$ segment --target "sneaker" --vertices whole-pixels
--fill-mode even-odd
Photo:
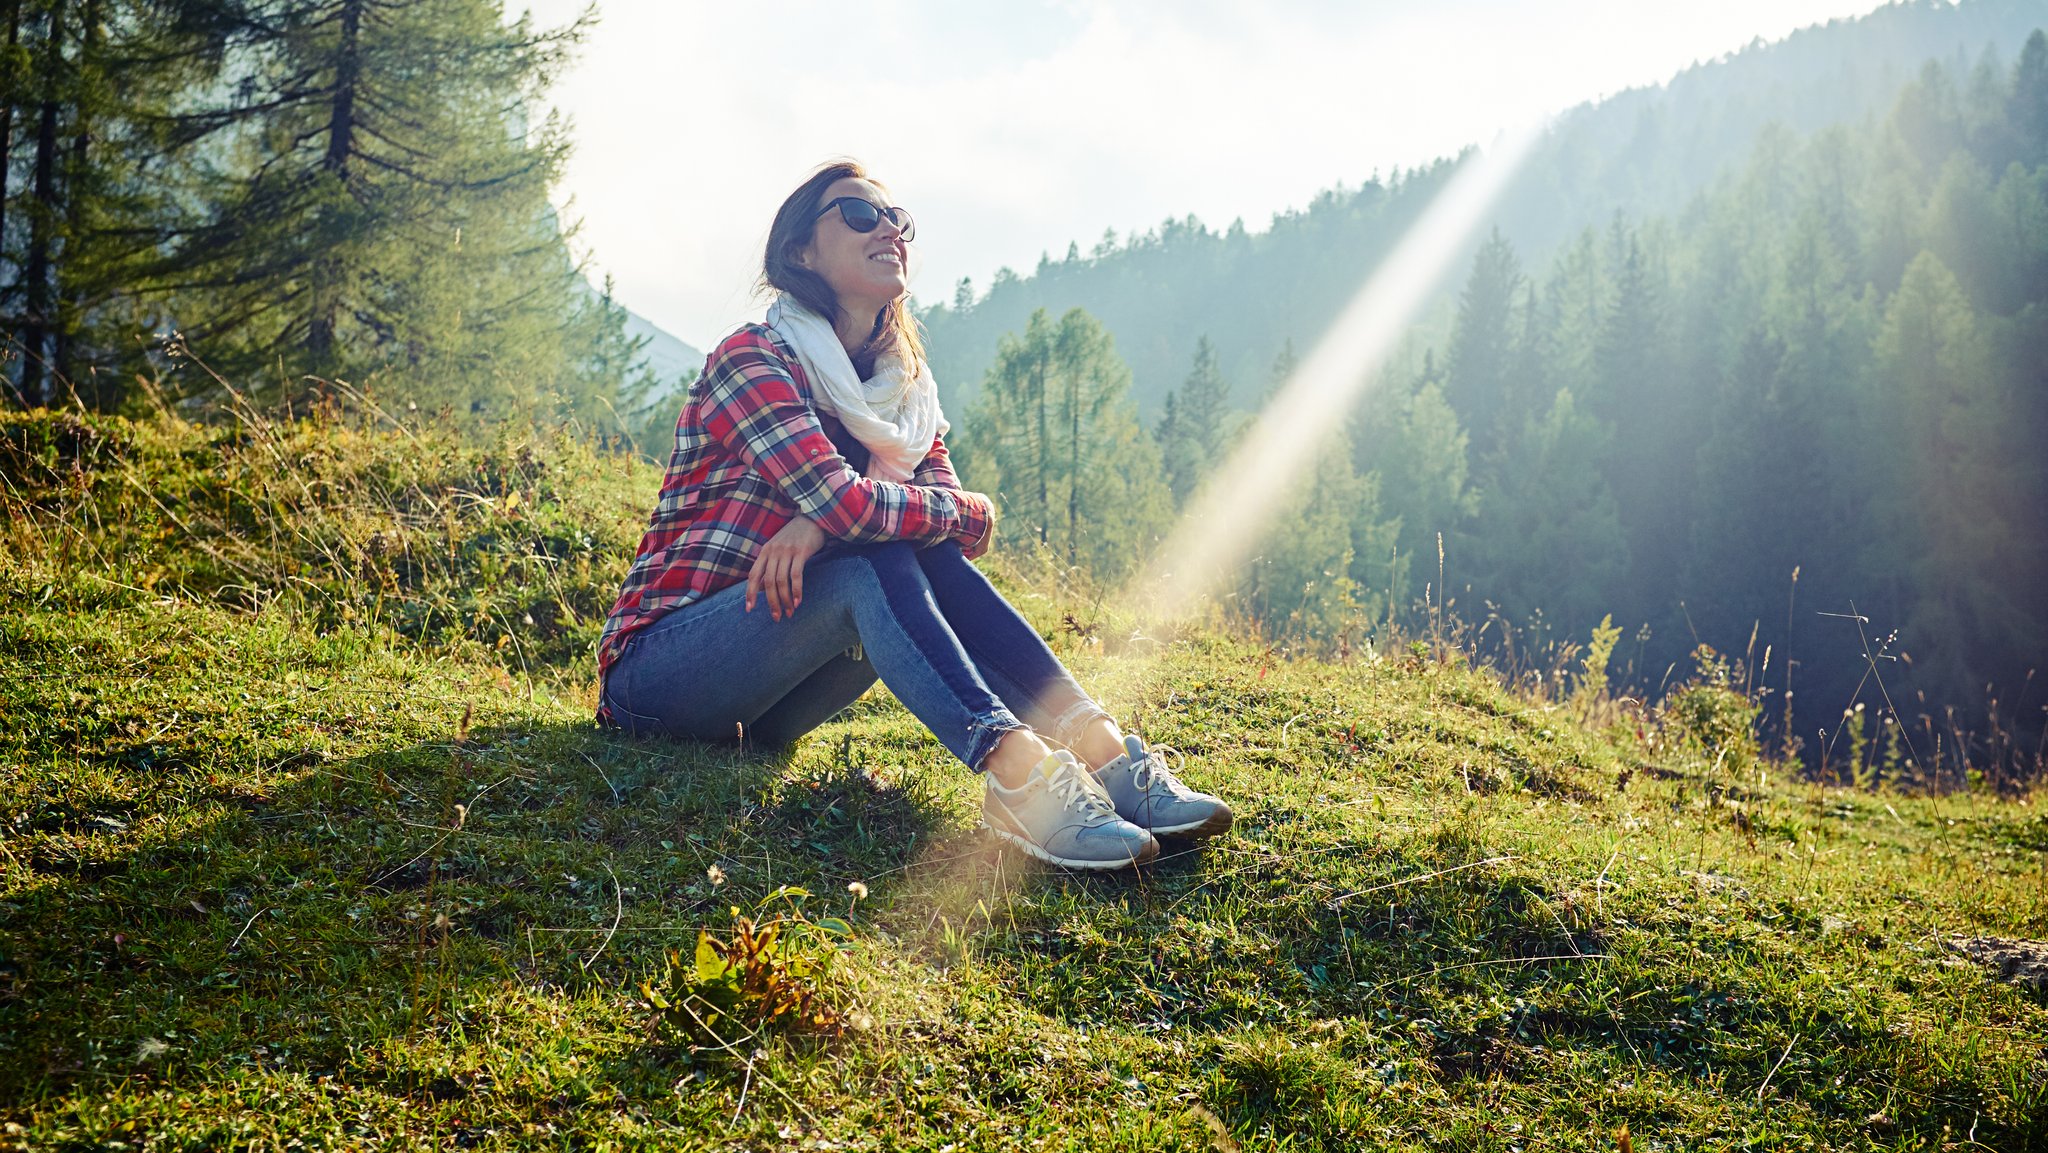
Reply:
[[[1148,749],[1137,736],[1125,736],[1125,753],[1096,771],[1094,775],[1108,793],[1120,817],[1156,835],[1207,837],[1222,833],[1232,825],[1233,811],[1219,798],[1189,789],[1167,765],[1161,749]]]
[[[1017,789],[1005,788],[991,776],[986,787],[983,816],[990,829],[1037,859],[1059,866],[1078,869],[1111,869],[1149,862],[1158,855],[1158,844],[1147,831],[1119,818],[1113,804],[1079,761],[1064,750],[1052,753],[1032,771],[1026,783]]]

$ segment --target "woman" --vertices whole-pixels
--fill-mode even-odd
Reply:
[[[1034,631],[968,561],[988,548],[993,526],[990,498],[962,490],[948,462],[937,395],[907,302],[907,258],[915,224],[855,162],[825,165],[783,202],[769,234],[762,281],[777,297],[765,325],[747,325],[721,342],[689,391],[654,517],[600,641],[601,721],[637,732],[783,746],[853,702],[878,676],[960,761],[987,776],[983,815],[990,827],[1037,858],[1072,868],[1115,868],[1153,860],[1159,835],[1211,836],[1230,826],[1232,811],[1217,798],[1192,791],[1083,692]]]

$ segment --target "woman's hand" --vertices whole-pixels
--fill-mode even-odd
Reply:
[[[978,540],[961,542],[965,559],[973,560],[986,553],[993,542],[995,527],[994,501],[985,494],[968,491],[960,491],[955,498],[978,503],[986,528]]]
[[[797,515],[763,545],[749,573],[745,609],[750,612],[755,608],[758,597],[765,594],[773,619],[779,621],[793,613],[802,600],[802,571],[808,561],[824,545],[825,534],[815,523],[804,517]]]

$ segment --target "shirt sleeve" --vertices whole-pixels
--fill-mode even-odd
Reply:
[[[947,448],[942,437],[935,437],[930,451],[915,471],[910,481],[911,485],[963,492],[961,483],[951,465]],[[977,500],[985,510],[983,534],[975,538],[959,537],[966,555],[971,559],[984,554],[992,542],[995,527],[993,509],[987,506],[985,497],[978,493],[962,493],[965,497]]]
[[[951,465],[947,448],[942,437],[935,437],[930,450],[914,472],[909,482],[916,486],[945,488],[959,491],[962,487]]]
[[[906,540],[931,543],[954,538],[971,547],[987,538],[992,516],[985,496],[961,491],[957,484],[899,484],[864,478],[849,466],[823,430],[780,353],[765,335],[748,329],[721,344],[704,373],[701,412],[706,430],[775,486],[782,496],[830,537],[852,542]],[[953,477],[937,441],[944,476]]]

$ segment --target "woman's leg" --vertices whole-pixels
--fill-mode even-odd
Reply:
[[[789,697],[844,660],[859,639],[840,615],[822,611],[792,618],[770,630],[768,613],[744,609],[745,586],[734,586],[672,612],[632,638],[605,677],[602,700],[612,722],[635,733],[655,733],[714,742],[755,741],[757,722]]]
[[[849,651],[835,657],[792,689],[752,723],[750,739],[767,748],[785,747],[853,704],[878,678],[874,666],[862,656]]]
[[[1162,757],[1134,737],[1126,739],[1110,716],[1087,697],[1034,630],[962,555],[957,545],[949,543],[919,551],[918,560],[944,615],[988,682],[1040,732],[1067,746],[1091,769],[1123,818],[1154,832],[1199,837],[1223,832],[1233,821],[1232,809],[1218,797],[1186,788]]]
[[[1082,690],[1035,630],[964,556],[959,545],[951,541],[921,549],[915,554],[938,607],[985,680],[1022,720],[1049,740],[1068,746],[1092,768],[1098,768],[1124,753],[1123,735],[1113,719]]]
[[[1153,859],[1159,847],[1148,831],[1120,817],[1104,786],[1069,754],[1056,754],[993,694],[937,606],[932,588],[908,543],[897,542],[837,551],[806,566],[804,603],[778,622],[765,611],[745,612],[743,586],[729,589],[658,622],[628,645],[606,677],[605,707],[618,723],[703,739],[729,740],[751,723],[785,740],[824,715],[862,673],[852,666],[866,662],[900,700],[966,765],[989,772],[984,812],[992,828],[1042,859],[1074,868],[1117,868]],[[844,655],[858,641],[865,662]]]
[[[1003,762],[1035,763],[1045,748],[1035,737],[1013,743],[1003,739],[1011,731],[1031,735],[981,677],[937,607],[910,545],[901,542],[839,550],[806,568],[804,604],[780,622],[764,611],[746,612],[743,586],[730,587],[651,626],[630,644],[606,677],[605,696],[614,720],[625,727],[726,742],[766,721],[769,735],[786,742],[842,706],[863,662],[964,762],[977,768],[1002,745]],[[866,661],[838,663],[858,644]]]

